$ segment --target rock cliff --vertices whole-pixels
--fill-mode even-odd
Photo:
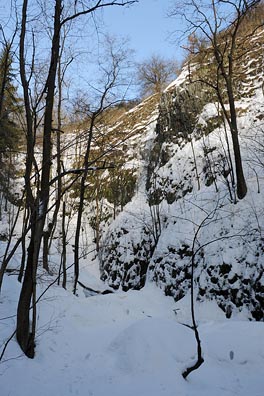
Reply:
[[[178,78],[164,92],[158,105],[153,108],[147,123],[141,119],[138,123],[140,132],[133,141],[132,152],[137,153],[135,165],[137,172],[134,195],[111,224],[104,237],[100,254],[102,279],[115,289],[141,289],[147,281],[155,281],[166,293],[178,300],[189,292],[192,266],[194,266],[195,292],[198,300],[215,299],[228,318],[237,311],[245,311],[249,318],[263,320],[264,298],[264,277],[263,273],[264,251],[263,237],[264,225],[263,207],[264,181],[264,139],[263,52],[264,34],[262,29],[250,38],[250,49],[236,69],[237,73],[235,88],[240,145],[248,193],[242,201],[236,198],[232,142],[229,128],[216,97],[197,77],[204,66],[194,59],[191,64],[186,64]]]

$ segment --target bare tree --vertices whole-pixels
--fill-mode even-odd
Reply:
[[[235,102],[234,82],[235,78],[234,66],[238,56],[237,49],[240,29],[246,16],[260,3],[260,0],[255,0],[248,2],[241,0],[233,0],[229,1],[221,0],[212,0],[208,3],[193,0],[185,2],[185,6],[176,4],[175,9],[171,12],[171,16],[180,14],[185,20],[188,26],[187,31],[196,37],[196,32],[200,33],[202,39],[208,42],[207,53],[212,55],[216,67],[215,68],[213,81],[204,76],[200,80],[209,86],[215,91],[223,113],[229,126],[231,132],[235,165],[237,188],[237,195],[239,199],[243,199],[247,192],[247,186],[245,181],[240,150],[239,133],[237,122],[237,112]]]
[[[89,127],[87,131],[87,139],[82,168],[84,169],[80,181],[79,189],[77,221],[76,227],[74,249],[74,265],[75,273],[73,290],[75,295],[78,282],[79,274],[79,258],[80,254],[79,244],[83,212],[84,208],[86,183],[89,172],[91,172],[91,151],[95,130],[100,129],[100,117],[104,111],[114,103],[116,103],[116,91],[120,84],[120,78],[122,81],[122,70],[127,60],[127,52],[116,45],[115,41],[108,37],[106,37],[106,64],[101,64],[102,77],[100,79],[101,87],[96,89],[97,93],[99,92],[99,96],[97,99],[97,103],[98,103],[94,109],[90,106],[87,115],[89,118]]]
[[[151,58],[145,61],[138,65],[137,70],[137,77],[139,85],[141,90],[142,96],[145,96],[153,94],[161,94],[166,85],[176,78],[177,69],[177,65],[176,61],[166,59],[158,55],[152,55]]]
[[[69,22],[69,26],[63,26],[61,36],[61,40],[59,56],[58,60],[57,81],[56,110],[57,126],[52,130],[56,135],[56,141],[55,145],[56,149],[56,170],[57,174],[55,194],[56,194],[55,207],[52,217],[52,219],[48,224],[43,234],[43,267],[49,272],[48,258],[52,237],[55,231],[57,220],[58,215],[60,208],[61,198],[63,185],[62,168],[61,146],[62,124],[62,112],[63,90],[63,86],[65,82],[65,76],[68,66],[73,62],[74,58],[72,54],[67,55],[66,59],[62,59],[65,52],[65,48],[66,40],[71,28],[71,24]]]
[[[71,12],[64,16],[63,0],[54,0],[54,9],[53,24],[51,32],[51,47],[48,72],[46,78],[43,91],[45,95],[43,125],[42,156],[40,182],[39,189],[35,197],[33,196],[30,177],[34,160],[34,145],[33,124],[30,100],[29,95],[30,90],[29,83],[32,74],[27,75],[26,71],[25,48],[25,40],[28,29],[28,0],[23,0],[20,42],[20,72],[24,95],[27,125],[27,157],[25,181],[27,192],[27,207],[30,207],[31,215],[30,214],[31,233],[27,257],[26,268],[19,300],[17,312],[17,329],[16,331],[17,339],[21,348],[28,357],[33,358],[35,353],[36,313],[36,282],[37,268],[43,234],[47,213],[49,207],[51,170],[52,158],[52,147],[53,117],[54,103],[57,69],[59,61],[62,27],[70,21],[76,20],[79,17],[86,15],[91,14],[97,10],[110,6],[120,6],[131,5],[137,1],[119,1],[115,0],[111,1],[98,0],[94,1],[75,1]],[[32,305],[32,316],[30,321],[30,308]]]

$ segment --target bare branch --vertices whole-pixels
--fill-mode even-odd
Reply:
[[[102,0],[98,0],[98,2],[92,7],[88,9],[86,9],[82,11],[77,12],[74,14],[63,19],[61,23],[61,26],[68,22],[69,21],[75,19],[80,16],[85,15],[92,13],[98,9],[103,8],[110,6],[128,6],[138,2],[138,0],[124,1],[121,2],[117,1],[113,1],[105,3],[102,3]]]

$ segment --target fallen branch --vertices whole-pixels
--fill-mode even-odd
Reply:
[[[113,291],[109,289],[107,289],[103,291],[101,291],[95,290],[83,284],[82,282],[78,281],[77,283],[86,290],[87,290],[94,293],[99,294],[100,294],[104,295],[113,293]]]

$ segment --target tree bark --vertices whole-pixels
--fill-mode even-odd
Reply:
[[[234,98],[232,82],[228,80],[227,84],[227,88],[229,101],[230,114],[231,126],[231,132],[233,147],[235,163],[236,174],[237,182],[237,195],[239,199],[243,199],[247,193],[247,187],[244,175],[242,162],[240,149],[240,145],[238,136],[237,117],[235,105],[235,100]],[[232,73],[229,77],[232,78]],[[232,62],[231,58],[229,61]]]
[[[60,31],[61,25],[60,21],[61,13],[61,0],[56,0],[55,5],[54,25],[51,54],[50,65],[46,83],[46,97],[44,121],[42,162],[41,189],[37,197],[34,202],[34,209],[31,218],[31,236],[28,253],[25,275],[23,282],[17,309],[17,339],[21,348],[29,358],[33,358],[35,353],[36,314],[36,278],[38,261],[41,243],[49,200],[49,187],[52,149],[51,144],[52,120],[55,87],[56,75],[59,53],[60,39]],[[24,0],[23,9],[23,19],[24,17],[23,30],[24,34],[22,37],[21,47],[23,51],[26,27],[27,5],[27,0]],[[32,303],[32,321],[30,327],[30,311]],[[25,70],[23,66],[22,74],[25,76]],[[29,88],[25,79],[25,88]],[[29,121],[32,127],[32,118]],[[30,173],[26,176],[30,179]],[[30,164],[32,167],[32,157]],[[27,97],[27,93],[23,96]]]
[[[237,195],[239,199],[243,199],[247,193],[247,187],[244,175],[242,161],[241,156],[240,145],[238,135],[237,118],[237,114],[235,105],[235,101],[233,89],[233,56],[235,49],[236,34],[239,24],[238,20],[237,25],[232,34],[230,47],[228,55],[228,69],[227,71],[224,62],[224,54],[221,53],[220,45],[217,40],[218,40],[218,34],[216,31],[213,38],[212,43],[214,49],[214,53],[219,69],[224,80],[228,98],[228,102],[230,113],[230,117],[228,114],[225,107],[222,93],[220,92],[220,88],[217,80],[217,94],[221,107],[229,125],[231,133],[235,163],[235,168],[237,183]],[[219,79],[219,73],[216,78]]]

